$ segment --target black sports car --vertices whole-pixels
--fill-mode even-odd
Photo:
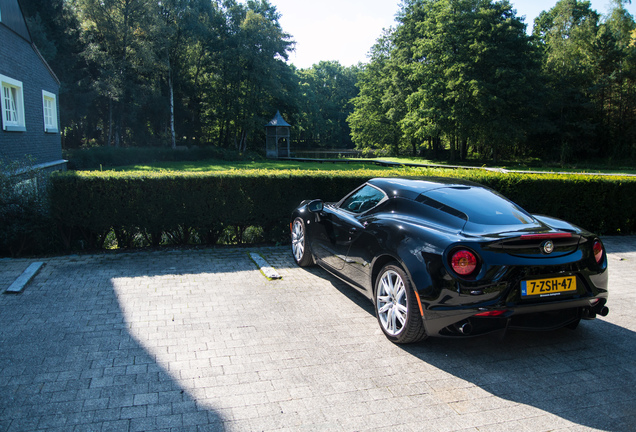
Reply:
[[[299,266],[317,264],[351,285],[373,301],[380,327],[389,339],[397,343],[412,343],[430,336],[472,336],[509,328],[549,330],[567,326],[575,328],[581,319],[593,319],[598,314],[607,315],[608,261],[602,242],[598,237],[565,221],[546,216],[532,215],[494,191],[475,183],[450,179],[407,179],[377,178],[367,182],[336,203],[324,203],[320,200],[305,200],[293,211],[291,222],[292,253]]]

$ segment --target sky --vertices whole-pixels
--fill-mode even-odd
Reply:
[[[381,36],[383,28],[387,28],[395,25],[395,16],[399,9],[400,0],[268,0],[282,15],[280,21],[283,31],[292,35],[292,39],[296,41],[296,51],[290,54],[289,62],[300,68],[308,68],[322,60],[337,60],[345,67],[368,61],[367,54],[376,41]],[[558,0],[511,0],[519,16],[524,16],[530,32],[535,17],[545,10],[550,10]],[[602,14],[606,14],[610,8],[611,0],[591,0],[592,8]],[[627,11],[636,16],[636,0],[632,5],[626,5]]]

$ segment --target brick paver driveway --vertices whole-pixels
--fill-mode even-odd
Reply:
[[[0,295],[0,431],[62,430],[67,431],[189,430],[266,431],[278,430],[523,431],[636,430],[636,296],[632,281],[636,278],[636,237],[605,239],[610,253],[610,315],[592,322],[582,322],[578,329],[543,333],[510,333],[503,342],[494,336],[461,340],[430,339],[418,345],[396,346],[387,341],[378,328],[371,305],[359,295],[320,269],[303,270],[295,266],[286,247],[143,252],[51,258],[22,295]],[[31,260],[0,260],[0,289],[4,290]],[[283,280],[267,281],[247,255],[252,250],[260,253],[283,275]]]

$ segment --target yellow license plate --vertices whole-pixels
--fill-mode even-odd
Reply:
[[[521,297],[527,297],[536,296],[541,297],[556,296],[565,293],[571,293],[576,291],[576,276],[568,276],[570,277],[550,278],[546,279],[530,280],[521,282]]]

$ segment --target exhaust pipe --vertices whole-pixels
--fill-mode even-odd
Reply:
[[[469,335],[472,331],[472,326],[469,322],[465,322],[465,323],[459,326],[458,329],[463,335]]]
[[[596,318],[597,314],[604,317],[608,315],[609,313],[609,308],[605,306],[599,308],[597,307],[591,308],[587,308],[583,309],[581,318],[585,320],[592,320]]]

